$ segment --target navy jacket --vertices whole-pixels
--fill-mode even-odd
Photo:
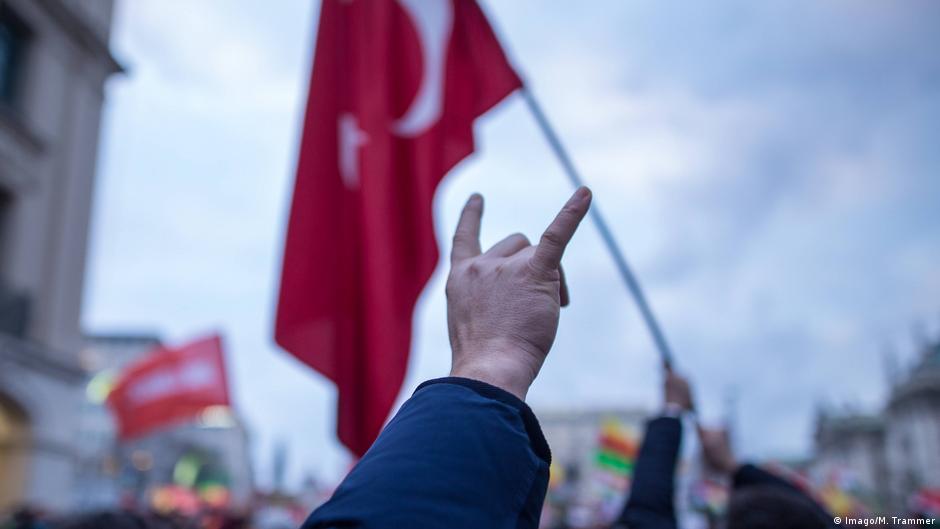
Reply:
[[[678,418],[660,417],[650,421],[636,462],[630,496],[623,511],[615,524],[614,528],[645,529],[677,529],[677,524],[674,507],[675,485],[675,473],[682,433],[682,423]],[[750,464],[739,466],[733,477],[733,490],[758,485],[767,485],[783,488],[809,499],[822,515],[828,517],[823,508],[788,481]]]
[[[524,402],[506,391],[475,380],[450,377],[424,382],[389,423],[369,450],[340,485],[330,500],[313,512],[303,526],[307,529],[336,528],[369,528],[536,529],[549,478],[550,452],[534,414]]]

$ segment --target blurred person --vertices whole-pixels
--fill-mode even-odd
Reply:
[[[0,529],[47,529],[48,527],[44,520],[44,516],[38,511],[29,507],[20,507],[13,512],[7,521],[0,525]]]
[[[251,516],[244,514],[232,513],[228,513],[223,517],[218,529],[249,529],[251,526]]]
[[[752,464],[738,462],[731,449],[730,440],[726,430],[709,430],[699,426],[697,430],[705,462],[711,469],[730,478],[733,486],[725,529],[811,529],[836,527],[832,517],[817,503],[793,484]],[[674,529],[678,526],[674,507],[676,466],[682,435],[682,415],[694,410],[692,393],[687,381],[667,367],[664,386],[664,409],[660,416],[650,421],[636,463],[630,496],[614,528],[645,529]]]
[[[706,464],[716,471],[730,477],[733,489],[730,499],[727,516],[727,529],[808,529],[836,527],[833,516],[797,486],[785,479],[749,463],[739,463],[734,455],[727,430],[711,430],[699,427],[698,434]]]
[[[524,400],[554,341],[561,307],[568,303],[568,294],[560,268],[561,256],[591,204],[590,190],[580,187],[568,201],[534,246],[521,234],[510,235],[483,253],[478,240],[484,200],[475,193],[464,207],[453,240],[451,268],[446,287],[448,328],[452,353],[451,376],[422,383],[383,430],[374,443],[325,504],[314,511],[305,523],[304,528],[449,528],[536,529],[549,480],[550,451],[535,416]]]
[[[52,525],[52,529],[197,529],[197,524],[177,516],[172,517],[153,514],[146,514],[129,511],[103,511],[78,516],[71,518],[63,519]]]

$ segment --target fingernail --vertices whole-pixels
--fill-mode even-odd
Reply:
[[[585,186],[581,186],[576,190],[575,197],[580,201],[586,201],[591,197],[591,193],[590,189]]]
[[[473,193],[468,200],[468,203],[475,205],[479,204],[482,200],[482,195],[478,193]]]

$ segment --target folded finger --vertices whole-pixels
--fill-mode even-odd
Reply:
[[[520,233],[516,233],[506,237],[487,250],[486,255],[500,257],[508,257],[527,247],[532,245],[526,236]]]

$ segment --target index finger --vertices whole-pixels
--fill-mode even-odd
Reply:
[[[475,192],[468,200],[463,209],[454,235],[451,256],[452,264],[464,259],[477,256],[481,253],[479,238],[483,204],[483,197]]]
[[[573,236],[577,228],[589,209],[592,197],[589,189],[585,187],[579,187],[567,202],[543,234],[532,258],[532,262],[535,267],[542,270],[556,270],[560,265],[561,259],[567,245]]]

